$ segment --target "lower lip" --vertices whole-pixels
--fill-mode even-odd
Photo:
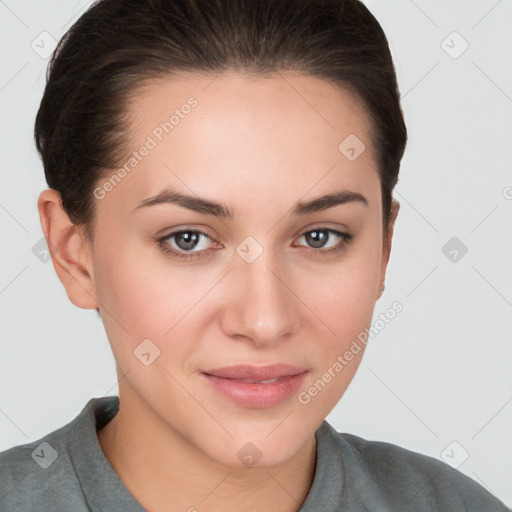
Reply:
[[[267,408],[275,406],[286,400],[299,390],[308,371],[303,372],[303,373],[283,378],[275,382],[266,384],[256,383],[246,383],[231,379],[219,377],[207,374],[202,374],[215,389],[222,395],[230,399],[238,405],[255,408]]]

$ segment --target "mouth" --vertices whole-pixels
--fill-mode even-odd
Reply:
[[[300,374],[308,370],[306,368],[287,364],[275,364],[266,366],[236,365],[209,370],[204,372],[205,374],[228,379],[256,382],[262,383],[273,381],[277,379],[288,377]]]
[[[267,380],[263,380],[259,381],[260,380],[246,379],[230,379],[239,382],[243,382],[253,384],[267,384],[279,381],[280,380],[287,378],[288,377],[278,377],[276,378]]]
[[[203,372],[202,375],[213,389],[224,398],[227,398],[238,405],[253,408],[267,408],[276,406],[289,399],[300,387],[309,371],[301,367],[281,364],[261,367],[242,365],[220,368]]]

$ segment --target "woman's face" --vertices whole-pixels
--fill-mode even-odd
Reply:
[[[362,330],[369,326],[386,268],[388,250],[383,245],[381,190],[365,112],[350,94],[323,80],[289,72],[266,77],[229,73],[218,76],[193,75],[159,81],[138,91],[130,105],[129,154],[123,171],[113,170],[95,188],[96,216],[91,264],[94,292],[118,367],[121,402],[137,421],[148,417],[215,460],[233,466],[242,466],[245,450],[253,450],[259,465],[273,465],[289,459],[311,436],[345,392],[361,360],[363,349],[332,371]],[[207,377],[205,373],[236,365],[259,367],[278,364],[292,365],[300,376],[263,384],[271,374],[259,374],[259,383],[234,381],[249,374],[230,374],[230,378]],[[337,193],[340,200],[312,202]]]

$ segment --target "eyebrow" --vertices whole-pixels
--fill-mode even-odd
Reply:
[[[173,190],[167,189],[154,196],[146,199],[141,202],[133,209],[134,211],[139,209],[161,204],[174,204],[203,214],[232,219],[234,216],[232,211],[225,205],[202,198],[186,195]],[[366,206],[368,205],[367,199],[360,193],[347,190],[340,190],[340,191],[322,196],[306,202],[298,202],[293,209],[292,214],[300,216],[312,213],[326,210],[335,206],[353,202],[357,202]]]

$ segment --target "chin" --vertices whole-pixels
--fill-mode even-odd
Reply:
[[[258,423],[244,422],[234,419],[231,426],[227,423],[222,424],[229,433],[219,426],[219,430],[223,432],[217,436],[209,436],[201,435],[201,439],[210,439],[209,444],[205,446],[203,441],[198,447],[206,455],[224,465],[235,468],[260,467],[276,466],[286,462],[294,456],[302,447],[305,441],[300,433],[304,434],[304,429],[295,424],[284,425],[288,420],[282,424],[278,421]],[[290,413],[284,413],[284,418]]]

